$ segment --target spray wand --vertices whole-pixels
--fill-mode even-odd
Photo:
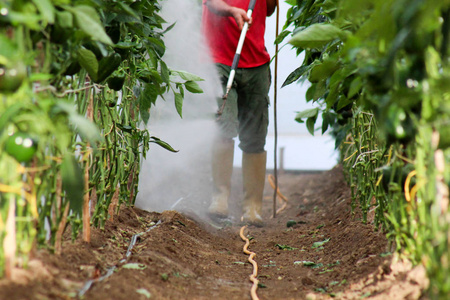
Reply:
[[[239,61],[246,34],[250,25],[246,21],[241,32],[237,47],[234,58],[232,64],[226,88],[226,92],[224,96],[221,98],[224,100],[222,105],[220,109],[218,111],[216,115],[221,116],[224,109],[229,92],[231,90],[232,84],[233,83],[236,71]],[[248,19],[249,18],[251,18],[253,10],[255,6],[256,0],[250,0],[249,6],[247,12]]]

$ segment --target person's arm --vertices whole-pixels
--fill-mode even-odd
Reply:
[[[230,16],[234,18],[240,30],[242,30],[243,26],[245,22],[249,22],[249,26],[251,23],[251,19],[248,18],[247,13],[246,11],[240,8],[234,7],[229,5],[222,0],[207,0],[206,3],[207,8],[214,13],[221,16]]]
[[[277,0],[266,0],[267,10],[267,16],[271,16],[275,10],[275,9],[277,5]]]

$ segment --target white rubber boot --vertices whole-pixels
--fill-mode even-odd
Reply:
[[[266,151],[261,153],[243,153],[242,167],[243,177],[244,196],[243,207],[243,214],[242,221],[246,223],[260,227],[264,225],[261,217],[263,193],[265,184],[266,164]]]
[[[233,167],[234,149],[234,140],[230,139],[229,140],[217,139],[214,142],[212,152],[212,166],[213,188],[213,192],[212,201],[208,209],[209,216],[213,219],[222,219],[228,217],[228,203],[231,187],[231,179]]]

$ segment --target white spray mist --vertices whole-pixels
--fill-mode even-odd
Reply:
[[[201,94],[191,94],[186,91],[183,107],[183,120],[177,115],[173,98],[170,94],[165,95],[166,102],[159,98],[155,107],[151,108],[149,127],[150,134],[163,139],[180,152],[173,154],[153,143],[142,166],[136,206],[147,210],[160,212],[164,210],[192,211],[200,216],[204,215],[209,204],[211,192],[210,148],[215,130],[214,114],[216,110],[216,98],[221,96],[222,91],[218,77],[213,64],[210,60],[206,45],[201,31],[201,2],[196,0],[166,0],[162,2],[161,16],[170,24],[176,22],[175,28],[165,34],[164,41],[167,49],[164,59],[171,69],[188,71],[201,77],[206,80],[198,83],[205,92]]]

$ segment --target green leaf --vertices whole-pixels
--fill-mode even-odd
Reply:
[[[81,215],[82,211],[84,191],[84,178],[83,173],[75,157],[72,153],[67,152],[64,156],[63,161],[61,165],[61,170],[62,186],[70,203],[70,209],[77,215]]]
[[[119,1],[115,2],[121,7],[122,12],[124,12],[137,20],[134,21],[137,22],[140,18],[136,11],[132,9],[129,5],[125,4],[124,1]]]
[[[313,249],[316,248],[323,246],[324,244],[330,241],[330,238],[326,239],[325,240],[313,243],[312,247]]]
[[[38,9],[40,13],[43,18],[47,23],[52,24],[55,22],[55,10],[50,0],[33,0],[34,3]]]
[[[109,45],[113,45],[113,44],[110,38],[106,33],[97,12],[93,7],[86,5],[79,5],[72,7],[68,6],[64,6],[65,10],[72,12],[75,17],[76,23],[78,27],[86,34],[92,38],[93,40],[97,40],[104,43]]]
[[[297,5],[297,0],[287,0],[284,2],[292,6]]]
[[[163,82],[168,83],[170,82],[170,73],[169,69],[164,61],[161,60],[160,63],[160,71],[161,77],[163,81]]]
[[[306,124],[308,130],[311,135],[314,135],[314,131],[315,123],[317,119],[317,116],[313,117],[311,117],[307,119]]]
[[[311,82],[316,82],[327,79],[328,78],[339,68],[339,64],[337,60],[335,59],[330,58],[325,60],[320,64],[318,64],[312,68],[308,79]]]
[[[163,281],[167,281],[169,279],[169,275],[167,273],[163,273],[161,274],[161,278]]]
[[[305,266],[315,266],[316,264],[315,262],[309,261],[294,261],[294,265],[301,264]]]
[[[91,144],[91,145],[95,146],[96,142],[101,141],[102,137],[99,130],[95,124],[78,113],[74,108],[73,104],[66,102],[62,101],[58,101],[54,106],[54,111],[61,111],[67,114],[69,118],[69,121],[74,129],[74,131],[78,133],[82,138],[88,140]]]
[[[148,299],[152,298],[151,297],[151,293],[147,290],[144,288],[140,288],[142,289],[137,289],[136,292],[144,296]]]
[[[165,142],[158,138],[154,136],[151,136],[150,138],[150,142],[153,143],[155,143],[169,151],[174,152],[178,152],[178,150],[176,150],[166,142]]]
[[[342,36],[344,31],[330,24],[325,24],[321,23],[319,24],[314,24],[303,30],[295,34],[289,43],[296,47],[301,48],[319,48],[332,41]]]
[[[316,83],[312,83],[310,87],[308,89],[305,96],[306,101],[309,102],[313,100],[316,93],[316,89],[317,85]],[[302,120],[301,124],[303,122]]]
[[[53,78],[54,75],[45,73],[31,73],[29,77],[30,82],[39,81],[47,81]]]
[[[95,124],[83,116],[79,115],[78,113],[74,113],[69,116],[69,119],[71,123],[75,128],[76,132],[84,139],[90,142],[92,144],[90,145],[95,145],[97,141],[101,141],[102,137],[99,130]]]
[[[91,51],[85,48],[81,48],[77,50],[78,57],[78,61],[83,68],[87,71],[92,80],[96,81],[98,74],[98,62],[94,53]]]
[[[153,84],[145,84],[145,86],[144,90],[140,93],[139,98],[139,109],[141,117],[146,125],[148,121],[150,116],[149,113],[150,108],[152,104],[155,104],[157,97],[159,94],[157,89],[155,85]]]
[[[311,109],[307,109],[303,111],[297,113],[295,120],[300,119],[301,119],[313,117],[317,117],[319,110],[319,108],[313,108]]]
[[[297,248],[291,247],[287,245],[276,244],[276,248],[277,247],[281,250],[290,250],[288,251],[299,249]]]
[[[335,120],[335,114],[331,113],[327,111],[326,111],[322,113],[322,117],[323,121],[322,126],[322,134],[324,134],[328,128],[330,126],[328,125],[334,124]]]
[[[321,6],[323,10],[324,13],[329,13],[337,10],[337,5],[336,0],[325,0]]]
[[[351,82],[349,90],[347,97],[350,98],[351,98],[359,93],[362,87],[362,81],[361,77],[357,77]]]
[[[128,263],[124,265],[123,264],[122,268],[126,269],[130,269],[141,270],[148,268],[143,264],[137,263]]]
[[[177,111],[180,116],[181,118],[182,116],[183,99],[183,96],[179,93],[174,93],[175,101],[175,106]]]
[[[185,71],[175,70],[171,70],[171,72],[173,75],[177,75],[184,80],[189,81],[204,81],[204,79],[198,76],[191,73]]]
[[[324,97],[327,91],[326,80],[322,80],[317,83],[314,90],[314,94],[312,96],[313,101],[317,101],[319,99]]]
[[[174,22],[174,23],[167,27],[162,33],[164,34],[172,29],[176,24],[176,22]]]
[[[163,41],[159,39],[151,37],[147,37],[146,39],[150,42],[149,45],[158,55],[160,57],[162,57],[164,54],[166,49]]]
[[[291,73],[289,74],[282,86],[283,87],[288,85],[298,80],[309,68],[309,66],[301,66],[295,70]]]
[[[42,30],[41,25],[42,20],[39,14],[28,12],[23,12],[25,13],[14,11],[9,11],[8,17],[10,22],[15,25],[19,24],[23,24],[32,29],[37,31]]]
[[[6,129],[8,124],[13,117],[18,115],[21,109],[25,108],[25,102],[23,102],[19,101],[7,107],[5,111],[4,109],[0,115],[0,133],[5,129]]]
[[[274,44],[280,44],[286,37],[287,36],[292,32],[288,30],[285,30],[281,32],[276,38],[274,42]]]
[[[186,89],[190,92],[193,93],[203,93],[203,91],[198,84],[194,81],[186,81],[184,84]]]
[[[349,99],[344,96],[341,96],[339,99],[337,107],[337,111],[339,111],[345,107],[353,102],[353,101]]]

